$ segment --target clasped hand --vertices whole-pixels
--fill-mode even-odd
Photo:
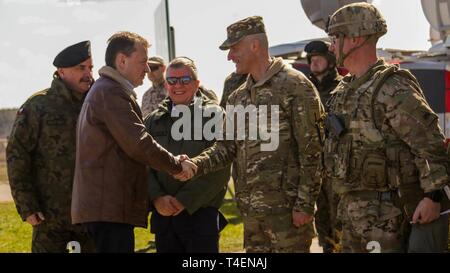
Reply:
[[[186,181],[192,178],[196,173],[198,168],[197,165],[192,162],[188,156],[183,154],[176,157],[181,163],[182,167],[182,171],[179,173],[174,175],[174,178],[181,181]]]

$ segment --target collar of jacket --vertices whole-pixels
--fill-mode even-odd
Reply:
[[[245,84],[247,89],[252,89],[250,88],[258,87],[263,85],[268,81],[276,74],[283,69],[285,65],[282,58],[271,58],[271,63],[268,69],[261,79],[257,82],[255,84],[254,80],[250,74],[248,76]]]
[[[370,79],[371,79],[374,74],[378,71],[383,69],[387,66],[384,60],[385,59],[379,58],[376,63],[371,66],[361,77],[357,78],[353,76],[346,76],[343,80],[343,82],[347,84],[348,86],[354,90],[355,90]]]
[[[126,79],[115,69],[109,66],[103,66],[99,71],[99,75],[108,77],[119,83],[122,87],[123,86],[126,93],[135,100],[137,99],[137,95],[135,91],[133,90],[134,86]]]
[[[73,91],[69,90],[63,81],[58,75],[56,71],[53,76],[53,79],[51,85],[51,89],[56,91],[55,92],[60,95],[65,99],[71,102],[72,103],[81,103],[83,102],[85,97],[86,97],[86,92],[84,95],[82,99],[80,100],[75,97],[72,93]]]
[[[157,119],[167,114],[169,114],[172,112],[173,104],[172,100],[168,97],[162,101],[159,105],[156,114],[155,112],[155,116]],[[192,109],[195,105],[197,103],[203,107],[209,104],[213,104],[215,105],[208,97],[198,90],[195,95],[194,100],[193,98],[192,102],[187,106]]]
[[[335,81],[339,81],[340,74],[339,76],[337,68],[333,68],[333,69],[328,70],[326,74],[324,76],[320,82],[317,77],[312,73],[310,73],[309,77],[315,86],[320,85],[325,85],[323,84],[331,83]]]

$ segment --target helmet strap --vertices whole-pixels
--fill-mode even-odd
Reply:
[[[344,35],[340,35],[342,36],[339,36],[339,58],[336,66],[343,67],[345,58],[346,58],[352,53],[366,44],[372,37],[373,36],[367,36],[363,43],[358,46],[351,49],[345,54],[343,53],[343,49]]]

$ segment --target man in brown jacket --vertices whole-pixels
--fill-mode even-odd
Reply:
[[[77,152],[71,211],[73,224],[84,224],[94,240],[97,252],[134,252],[134,227],[146,227],[149,208],[146,166],[175,175],[180,175],[191,178],[197,167],[183,156],[175,157],[158,144],[147,132],[142,122],[142,113],[136,101],[136,94],[133,89],[142,84],[145,76],[149,69],[147,63],[148,42],[137,34],[129,32],[118,32],[109,39],[105,57],[106,65],[99,70],[100,77],[93,86],[83,105],[77,125]]]

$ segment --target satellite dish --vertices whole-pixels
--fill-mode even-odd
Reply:
[[[430,25],[429,31],[429,36],[430,34],[429,42],[432,44],[430,45],[434,45],[440,42],[442,42],[443,38],[440,32],[432,27]]]
[[[422,8],[426,18],[430,24],[432,28],[441,33],[444,37],[450,35],[450,0],[421,0]]]
[[[362,0],[300,0],[303,9],[309,20],[316,26],[323,30],[326,28],[326,24],[329,16],[335,12],[336,10],[345,5],[358,2],[367,2],[371,4],[372,0],[360,1]]]

